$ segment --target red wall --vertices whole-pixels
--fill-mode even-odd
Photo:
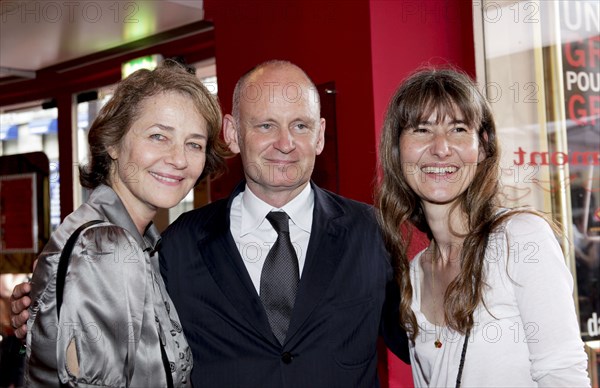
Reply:
[[[397,87],[404,78],[420,66],[431,64],[435,65],[449,64],[462,69],[474,77],[475,73],[475,59],[472,12],[472,3],[464,0],[406,0],[400,1],[370,0],[371,44],[375,125],[378,135],[382,124],[387,105]]]
[[[245,72],[260,62],[270,59],[285,59],[297,64],[307,72],[316,84],[332,81],[336,82],[336,90],[340,194],[366,202],[372,202],[372,182],[375,169],[375,130],[373,116],[373,93],[369,21],[369,4],[367,0],[353,1],[342,0],[310,1],[289,0],[283,1],[205,0],[206,18],[214,22],[217,72],[220,99],[225,112],[230,112],[232,92],[236,81]],[[212,200],[228,195],[235,182],[241,178],[239,162],[230,166],[230,172],[212,187]]]

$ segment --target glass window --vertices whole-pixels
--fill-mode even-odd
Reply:
[[[59,188],[60,182],[58,170],[58,128],[57,123],[58,113],[57,108],[43,109],[40,103],[30,108],[5,107],[0,115],[0,155],[13,155],[39,151],[44,152],[50,161],[50,217],[51,231],[55,230],[60,222],[60,201]]]
[[[98,91],[98,99],[90,101],[82,102],[77,104],[76,118],[77,122],[77,155],[75,159],[79,166],[85,166],[89,161],[88,133],[91,125],[101,109],[108,101],[112,96],[115,85],[111,85],[103,88]],[[87,200],[90,190],[80,186],[78,171],[74,172],[74,185],[81,189],[74,191],[79,195],[74,199],[76,208]]]
[[[598,383],[598,369],[597,354],[600,341],[600,71],[600,21],[598,1],[486,1],[474,2],[476,20],[480,19],[483,32],[484,59],[478,73],[485,74],[485,88],[494,111],[503,152],[502,173],[503,201],[510,206],[530,205],[551,215],[562,224],[564,236],[561,241],[567,262],[576,280],[575,293],[582,336],[588,346],[592,368],[590,372],[596,387]]]

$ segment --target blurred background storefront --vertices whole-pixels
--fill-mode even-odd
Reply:
[[[503,152],[502,167],[502,182],[504,201],[509,206],[530,205],[549,214],[561,224],[564,235],[561,241],[568,265],[574,276],[576,288],[574,295],[578,311],[582,336],[587,345],[594,386],[598,386],[598,355],[600,340],[600,98],[600,66],[599,3],[595,1],[502,1],[483,1],[477,7],[481,10],[473,14],[479,17],[484,55],[478,64],[477,77],[485,86],[494,111]],[[533,244],[524,251],[533,254],[537,248]]]
[[[574,296],[590,360],[590,373],[597,388],[600,332],[600,18],[598,1],[583,1],[344,0],[267,0],[63,1],[0,0],[0,277],[2,352],[0,356],[0,387],[6,386],[15,348],[7,320],[7,300],[13,285],[27,277],[34,259],[60,221],[86,199],[87,192],[78,185],[78,165],[87,163],[86,132],[122,75],[124,65],[174,57],[194,67],[197,75],[219,99],[225,113],[230,111],[232,90],[239,76],[259,62],[274,58],[288,59],[305,69],[319,87],[328,124],[327,150],[318,160],[317,172],[322,184],[341,195],[372,203],[373,177],[376,173],[376,145],[386,106],[396,86],[406,75],[424,64],[451,64],[474,76],[492,104],[503,149],[502,170],[503,199],[508,206],[530,205],[549,214],[561,223],[565,237],[560,241],[577,286]],[[233,159],[227,175],[213,182],[204,182],[176,208],[158,215],[156,223],[162,230],[182,212],[227,195],[241,175],[239,160]],[[382,386],[411,386],[410,369],[382,350]],[[415,241],[415,251],[424,242]]]

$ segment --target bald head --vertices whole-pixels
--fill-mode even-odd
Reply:
[[[233,95],[232,115],[239,124],[240,114],[240,105],[244,102],[253,103],[264,97],[268,98],[271,102],[275,97],[280,97],[292,102],[297,101],[303,98],[315,103],[317,110],[316,115],[320,117],[320,98],[316,87],[314,83],[306,73],[298,66],[288,61],[280,60],[269,60],[258,65],[243,75],[236,84]],[[281,97],[275,94],[281,94]]]

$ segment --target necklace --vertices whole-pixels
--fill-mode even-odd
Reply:
[[[432,267],[431,265],[432,283],[431,287],[432,289],[432,294],[434,307],[434,311],[438,310],[437,309],[437,300],[435,290],[435,267],[434,269],[436,254],[436,249],[434,244],[432,255]],[[437,330],[438,326],[435,322],[434,327],[435,335],[436,339],[434,343],[435,348],[442,348],[442,343],[440,340],[440,338],[444,327],[440,327],[440,334]]]

